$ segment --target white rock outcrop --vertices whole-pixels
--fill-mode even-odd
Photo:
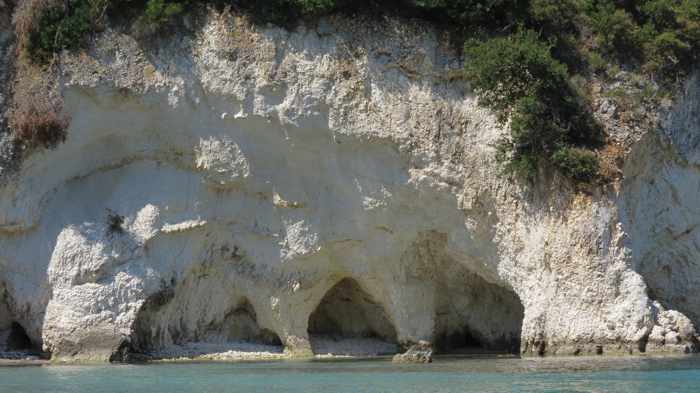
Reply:
[[[7,301],[7,319],[21,325],[30,339],[60,360],[119,360],[133,352],[217,358],[246,358],[243,350],[265,357],[334,353],[386,353],[426,340],[443,352],[476,345],[485,350],[519,350],[525,354],[685,352],[697,349],[695,325],[700,324],[697,230],[697,148],[688,138],[698,132],[696,111],[700,98],[691,93],[679,102],[679,119],[669,122],[670,137],[661,130],[650,130],[633,152],[622,185],[577,194],[556,178],[528,188],[499,176],[492,145],[504,133],[466,85],[444,78],[462,65],[444,38],[424,24],[388,19],[381,24],[338,17],[292,31],[255,27],[236,15],[211,11],[194,33],[148,46],[109,28],[98,36],[87,53],[64,53],[60,62],[65,110],[72,118],[68,140],[55,149],[31,154],[0,189],[0,278]],[[678,145],[647,142],[661,138],[679,140]]]

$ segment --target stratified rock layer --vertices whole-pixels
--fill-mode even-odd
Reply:
[[[665,176],[653,166],[674,168],[672,178],[698,177],[695,167],[679,164],[667,150],[660,151],[628,170],[641,173],[622,188],[576,193],[556,177],[527,188],[498,175],[493,145],[504,133],[465,85],[444,77],[462,66],[446,41],[428,26],[390,19],[381,22],[332,18],[292,31],[254,27],[241,17],[212,11],[194,31],[147,47],[110,28],[98,35],[88,53],[62,54],[61,63],[65,111],[73,118],[67,141],[53,150],[31,154],[0,189],[0,280],[7,290],[7,320],[22,325],[29,338],[59,359],[127,360],[132,352],[170,355],[233,351],[237,359],[241,350],[269,357],[333,353],[382,354],[425,341],[441,351],[459,351],[462,347],[539,354],[681,352],[695,349],[698,295],[691,290],[696,247],[672,240],[692,226],[695,201],[684,199],[678,212],[674,194],[637,192],[650,184],[641,178]],[[660,216],[648,208],[657,199],[669,203],[671,232],[666,236],[649,236]],[[673,131],[679,135],[695,131],[693,121]],[[697,106],[697,98],[689,95],[679,106]]]

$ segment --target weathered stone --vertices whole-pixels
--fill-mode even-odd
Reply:
[[[395,355],[392,359],[393,362],[400,363],[431,363],[433,359],[433,351],[432,344],[426,341],[420,341],[416,344],[411,345],[405,353]]]
[[[322,351],[335,342],[344,354],[378,354],[396,343],[421,342],[479,346],[529,355],[660,352],[694,350],[698,310],[696,239],[698,171],[674,154],[676,147],[655,128],[631,136],[623,126],[615,128],[620,141],[634,141],[621,183],[579,194],[557,176],[529,186],[500,177],[493,146],[506,132],[465,85],[442,76],[461,67],[460,59],[438,32],[423,24],[388,18],[384,23],[339,17],[323,20],[323,35],[304,25],[293,31],[251,25],[244,19],[211,11],[195,34],[165,39],[148,50],[119,30],[105,29],[87,52],[61,54],[60,64],[64,109],[72,119],[67,141],[55,149],[28,155],[13,177],[0,185],[0,282],[7,283],[7,322],[20,322],[32,342],[41,344],[59,360],[125,358],[124,340],[168,356],[187,354],[224,358],[307,356],[314,352],[314,326],[320,326],[326,339]],[[672,131],[668,139],[685,143],[682,156],[690,158],[694,139],[677,135],[698,131],[691,127]],[[350,296],[328,296],[338,284],[351,279],[356,285]],[[698,103],[695,94],[688,94],[677,104],[679,116]],[[411,353],[426,360],[425,344]],[[363,317],[352,327],[344,314]],[[314,313],[327,319],[309,325]],[[667,127],[694,123],[670,120]],[[246,303],[246,316],[236,312]]]

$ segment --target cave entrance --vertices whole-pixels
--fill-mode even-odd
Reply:
[[[37,348],[32,342],[25,330],[20,324],[16,322],[12,322],[6,341],[6,345],[5,346],[7,351],[26,352],[35,352]]]
[[[179,291],[173,288],[166,288],[148,298],[142,306],[132,326],[130,340],[119,347],[112,357],[112,362],[136,362],[145,360],[181,357],[197,358],[203,356],[210,356],[214,359],[225,360],[229,359],[234,360],[245,359],[247,355],[253,358],[255,353],[283,354],[283,347],[279,336],[272,331],[259,326],[256,313],[250,301],[244,297],[240,297],[235,302],[230,299],[220,299],[224,302],[231,302],[229,307],[209,301],[203,301],[200,293],[189,291]],[[219,312],[220,309],[228,309],[226,313]]]
[[[438,287],[436,301],[435,348],[438,353],[451,354],[519,354],[522,323],[524,316],[524,309],[517,295],[509,288],[489,282],[456,264],[446,270],[445,278]]]
[[[34,353],[40,353],[39,349],[35,343],[33,343],[23,326],[15,320],[10,306],[11,300],[7,291],[4,287],[0,286],[0,352],[11,352]]]
[[[398,350],[397,343],[397,335],[394,327],[383,307],[361,288],[355,280],[346,277],[329,290],[309,318],[308,325],[308,332],[313,353],[352,356],[373,356],[395,354]]]
[[[208,342],[245,342],[273,346],[281,346],[282,342],[278,335],[271,331],[260,327],[257,321],[257,317],[254,309],[251,303],[244,297],[233,310],[226,315],[222,323],[218,324],[213,324],[204,334],[204,340]]]

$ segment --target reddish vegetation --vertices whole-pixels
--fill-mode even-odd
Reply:
[[[55,110],[43,111],[39,111],[34,109],[27,111],[17,112],[14,120],[15,124],[14,129],[16,138],[24,147],[31,148],[42,146],[46,148],[52,148],[65,141],[70,120],[67,116],[60,116]]]

